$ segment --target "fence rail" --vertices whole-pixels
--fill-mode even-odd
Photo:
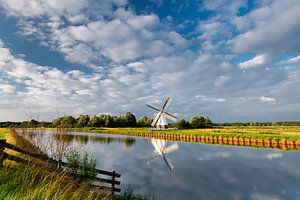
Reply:
[[[0,140],[0,166],[4,165],[3,164],[3,161],[6,159],[17,162],[27,165],[44,166],[42,163],[39,163],[24,159],[14,155],[9,154],[3,151],[6,148],[26,155],[40,160],[44,161],[53,166],[54,164],[57,168],[61,169],[62,166],[66,168],[68,168],[68,164],[64,162],[60,161],[57,161],[51,158],[50,158],[46,155],[35,153],[16,146],[6,142],[6,140]],[[97,176],[93,179],[95,183],[99,182],[102,183],[109,184],[106,186],[101,186],[104,188],[108,188],[114,195],[114,192],[119,192],[122,190],[119,188],[114,187],[121,184],[121,182],[115,179],[121,177],[121,174],[117,173],[114,171],[107,171],[99,169],[95,170]],[[100,185],[98,184],[93,184],[93,185],[98,186]],[[102,177],[98,177],[101,176],[106,176],[106,178]]]

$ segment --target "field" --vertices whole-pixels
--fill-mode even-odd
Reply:
[[[172,129],[166,130],[157,130],[146,128],[95,128],[87,127],[78,130],[91,132],[102,133],[122,134],[131,135],[149,135],[149,136],[157,134],[168,135],[180,135],[203,136],[214,136],[218,137],[220,136],[224,137],[241,138],[246,138],[253,139],[251,138],[264,139],[282,139],[291,140],[295,141],[300,140],[300,126],[240,126],[223,126],[225,127],[220,127],[205,129],[188,129],[176,130]],[[73,130],[77,130],[79,129],[75,129]]]

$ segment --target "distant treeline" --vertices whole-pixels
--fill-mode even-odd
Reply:
[[[32,128],[40,127],[51,128],[72,128],[95,127],[151,127],[151,122],[152,124],[153,119],[146,116],[142,116],[138,121],[133,113],[127,112],[120,116],[104,114],[97,116],[90,117],[89,115],[81,115],[76,118],[72,116],[67,116],[59,117],[55,119],[51,122],[38,121],[33,119],[27,121],[19,122],[0,122],[0,127]],[[212,122],[208,117],[199,116],[195,116],[189,121],[182,119],[177,122],[169,124],[169,126],[181,129],[190,128],[206,128],[214,126]]]
[[[122,115],[118,116],[106,114],[102,114],[98,116],[94,115],[92,118],[88,115],[79,115],[78,117],[68,116],[59,117],[55,119],[51,122],[39,121],[32,119],[27,121],[19,122],[0,122],[0,128],[14,127],[19,128],[33,128],[37,127],[54,128],[72,128],[95,127],[151,127],[152,120],[154,119],[143,115],[138,121],[133,113],[127,112]],[[294,121],[272,122],[244,122],[222,123],[213,123],[209,117],[195,116],[189,121],[183,119],[179,120],[175,123],[170,123],[169,126],[170,127],[181,129],[194,128],[209,128],[215,126],[300,126],[300,121]]]

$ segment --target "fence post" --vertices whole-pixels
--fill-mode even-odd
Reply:
[[[112,195],[114,195],[115,185],[115,172],[113,169],[112,174]]]
[[[5,149],[6,139],[1,139],[0,142],[0,167],[4,166],[3,165],[4,157],[3,150]]]

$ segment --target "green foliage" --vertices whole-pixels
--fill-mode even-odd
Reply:
[[[137,126],[142,127],[150,127],[153,120],[152,118],[148,118],[147,116],[142,116],[137,122]]]
[[[7,133],[8,134],[9,133],[9,129],[4,128],[0,128],[0,139],[4,139]]]
[[[65,155],[66,160],[71,173],[77,177],[78,177],[81,179],[91,179],[95,177],[96,173],[96,160],[94,157],[88,156],[90,155],[86,152],[85,151],[83,155],[81,155],[77,152],[79,151],[73,150],[71,151]]]
[[[190,127],[193,128],[205,128],[212,127],[212,124],[213,126],[211,119],[210,121],[209,117],[205,116],[207,117],[199,116],[196,116],[192,117],[192,118],[190,122]]]
[[[90,119],[89,115],[81,115],[77,118],[77,122],[76,126],[80,128],[82,127],[86,127],[88,124],[90,120]]]
[[[152,195],[152,197],[150,196],[138,194],[134,194],[133,191],[125,191],[125,192],[118,196],[116,196],[112,199],[115,200],[153,200],[155,199]]]
[[[57,119],[54,119],[53,124],[54,127],[63,128],[70,128],[74,127],[74,126],[76,123],[76,119],[72,116],[64,116],[66,117],[61,117]]]
[[[135,127],[136,125],[136,118],[131,112],[127,112],[125,113],[120,117],[124,120],[124,122],[126,127]]]
[[[183,119],[179,120],[177,123],[176,122],[174,126],[179,129],[185,129],[190,127],[188,126],[190,126],[188,121],[186,121]]]
[[[100,127],[101,125],[101,121],[99,117],[95,115],[90,119],[89,124],[89,126],[92,127]]]

